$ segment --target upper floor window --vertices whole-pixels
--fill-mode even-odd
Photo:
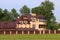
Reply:
[[[39,19],[39,22],[47,21],[45,19]]]
[[[29,22],[25,21],[22,23],[26,24]]]
[[[32,28],[35,28],[35,25],[32,25]]]
[[[35,18],[31,18],[31,19],[34,23],[36,19]]]
[[[19,24],[23,24],[23,22],[21,21],[19,21]]]

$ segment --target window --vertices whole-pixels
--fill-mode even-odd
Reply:
[[[34,23],[36,19],[35,18],[31,18],[31,19]]]
[[[21,21],[19,21],[19,24],[23,24],[23,22]]]
[[[46,21],[43,19],[39,19],[39,23],[40,22]]]
[[[32,28],[35,28],[35,25],[32,25]]]
[[[40,28],[41,28],[40,24],[39,27]]]
[[[27,24],[27,21],[22,22],[25,24]]]
[[[39,28],[45,28],[45,25],[39,25]]]

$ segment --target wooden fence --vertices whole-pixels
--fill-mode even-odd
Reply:
[[[9,35],[14,34],[60,34],[60,31],[58,30],[38,30],[40,31],[36,30],[24,30],[26,31],[20,30],[0,30],[0,34],[11,34]]]

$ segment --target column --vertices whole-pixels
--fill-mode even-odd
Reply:
[[[16,31],[16,34],[18,34],[18,31]]]
[[[41,30],[39,32],[41,35]]]
[[[19,25],[18,23],[18,27],[19,29]]]
[[[50,31],[49,29],[49,33],[50,35]]]
[[[43,34],[45,34],[45,30],[43,30]]]
[[[56,34],[56,30],[54,30],[54,34]]]
[[[35,35],[35,31],[34,29],[34,33]]]
[[[10,36],[12,33],[12,31],[10,31]]]
[[[4,32],[4,36],[6,34],[5,30]]]
[[[28,33],[29,35],[29,30]]]
[[[24,34],[24,31],[22,31],[22,34]]]

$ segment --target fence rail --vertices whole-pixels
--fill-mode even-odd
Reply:
[[[28,31],[20,30],[0,30],[0,34],[5,34],[3,35],[7,34],[11,34],[9,35],[14,34],[60,34],[60,30],[38,30],[40,31],[36,30],[26,30]]]

